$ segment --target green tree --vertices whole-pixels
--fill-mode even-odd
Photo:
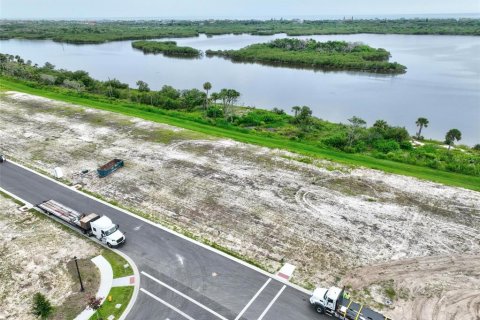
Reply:
[[[203,88],[206,92],[205,102],[204,109],[206,110],[208,102],[208,93],[210,89],[211,91],[212,86],[210,82],[206,82],[203,84]]]
[[[141,92],[149,92],[150,90],[150,89],[147,83],[143,81],[140,80],[136,82],[137,87],[138,85],[138,90]]]
[[[211,100],[212,100],[215,105],[220,98],[218,93],[214,92],[211,95]]]
[[[449,152],[452,145],[453,145],[455,141],[460,141],[461,139],[461,132],[457,129],[452,129],[448,131],[445,137],[445,143],[449,145],[448,150]]]
[[[49,62],[47,62],[45,63],[43,68],[50,70],[54,70],[55,68],[55,66]]]
[[[33,301],[33,305],[32,310],[33,314],[42,319],[46,319],[52,314],[53,310],[53,308],[51,304],[46,297],[42,294],[37,292],[34,296]]]
[[[358,117],[354,116],[351,118],[347,120],[351,123],[349,125],[348,136],[348,145],[351,146],[355,141],[358,137],[358,136],[361,131],[366,125],[366,121]]]
[[[295,106],[291,108],[293,109],[292,110],[294,113],[294,117],[297,117],[298,114],[301,109],[301,107],[299,106]]]
[[[422,129],[428,127],[429,121],[428,119],[423,117],[419,117],[416,122],[416,124],[419,129],[417,134],[417,138],[420,139]]]
[[[382,132],[385,132],[389,127],[388,123],[384,120],[376,120],[374,124],[373,123],[373,127],[377,129]]]
[[[297,122],[303,124],[307,124],[310,122],[312,115],[312,110],[307,106],[302,106],[297,116]]]
[[[223,113],[226,119],[230,119],[230,121],[233,120],[233,106],[240,96],[239,92],[233,89],[222,89],[219,94],[219,98],[222,100],[223,108]]]
[[[480,144],[476,144],[475,146],[474,144],[473,150],[478,151],[480,151]]]

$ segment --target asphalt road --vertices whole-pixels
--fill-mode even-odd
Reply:
[[[218,319],[229,320],[252,319],[277,320],[302,320],[327,319],[327,317],[319,315],[310,307],[307,294],[298,290],[244,265],[120,211],[49,180],[9,162],[0,164],[0,187],[33,204],[37,204],[45,200],[54,199],[80,212],[93,212],[106,215],[120,225],[120,229],[126,233],[127,242],[118,249],[128,255],[136,264],[141,274],[139,295],[133,308],[129,314],[127,319],[202,320]],[[106,179],[116,179],[114,174]]]

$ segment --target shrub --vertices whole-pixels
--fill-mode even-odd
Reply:
[[[356,152],[360,152],[358,153],[366,151],[367,147],[365,142],[363,141],[358,141],[355,145],[354,147],[355,151]]]
[[[412,150],[413,148],[412,144],[408,141],[402,141],[401,143],[400,141],[400,145],[399,143],[401,149],[404,150]]]
[[[51,304],[48,300],[44,295],[40,293],[36,293],[34,296],[33,301],[33,305],[32,310],[33,314],[42,319],[47,319],[49,315],[51,315],[53,311],[53,308]]]
[[[384,135],[385,140],[389,140],[391,139],[396,141],[397,142],[408,141],[410,137],[410,136],[407,130],[403,127],[389,127],[386,131]]]
[[[344,149],[347,144],[347,139],[346,135],[341,133],[337,133],[322,140],[322,143],[328,146],[333,147],[339,149]]]
[[[214,106],[210,106],[207,110],[206,115],[211,118],[219,118],[223,117],[223,111],[220,107]]]
[[[275,107],[272,109],[272,113],[273,112],[280,115],[284,115],[286,114],[284,110],[282,109],[280,109]]]
[[[388,153],[400,149],[400,147],[399,143],[393,140],[379,140],[374,143],[375,150],[376,149],[384,153]]]

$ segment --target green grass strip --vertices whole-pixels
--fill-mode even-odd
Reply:
[[[99,101],[62,92],[56,92],[45,89],[32,88],[21,82],[0,77],[0,89],[18,91],[93,108],[122,114],[160,123],[164,123],[214,136],[224,138],[229,138],[241,142],[272,148],[277,148],[304,155],[333,161],[348,165],[359,166],[380,170],[391,173],[409,176],[453,186],[462,187],[480,192],[480,177],[470,176],[457,173],[442,171],[429,168],[391,161],[358,154],[351,154],[333,150],[325,149],[307,143],[297,142],[281,138],[264,136],[234,128],[223,128],[186,119],[179,115],[159,109],[154,111],[139,109],[143,106],[125,102],[113,101]]]
[[[100,318],[107,319],[110,315],[114,315],[114,319],[118,319],[122,315],[128,304],[133,294],[134,286],[124,286],[120,287],[112,287],[108,295],[102,305],[97,311],[98,314],[95,314],[90,317],[90,320],[95,320]],[[114,307],[118,304],[121,304],[120,308]],[[107,298],[111,295],[112,301]]]
[[[111,264],[113,272],[113,278],[119,278],[127,276],[133,275],[133,271],[131,267],[125,259],[116,253],[110,250],[104,249],[101,254],[107,261]],[[126,268],[124,266],[127,264],[130,266]]]

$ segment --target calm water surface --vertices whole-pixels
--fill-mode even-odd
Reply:
[[[87,71],[95,78],[103,80],[114,77],[133,86],[137,80],[147,81],[152,89],[157,89],[166,84],[182,89],[201,88],[204,81],[211,81],[214,91],[223,88],[234,88],[242,94],[240,104],[265,108],[281,107],[288,111],[295,105],[309,105],[317,117],[337,122],[344,122],[353,115],[363,118],[371,125],[376,119],[383,119],[394,125],[406,126],[411,133],[415,132],[415,121],[419,116],[427,117],[431,124],[423,132],[425,137],[441,139],[450,128],[457,128],[463,132],[462,143],[471,144],[480,143],[480,37],[458,36],[360,35],[347,35],[310,36],[301,38],[313,38],[320,41],[332,40],[359,41],[373,46],[388,49],[392,54],[392,60],[408,66],[407,74],[392,76],[345,72],[327,72],[266,66],[256,64],[234,63],[217,57],[190,60],[164,57],[160,55],[145,55],[140,51],[131,48],[131,40],[95,45],[76,45],[56,43],[48,40],[0,40],[0,51],[4,53],[17,54],[38,64],[43,64],[48,61],[60,68],[72,70],[82,69]],[[174,39],[181,45],[191,46],[204,51],[208,49],[237,49],[253,43],[263,42],[286,36],[281,34],[275,36],[227,35],[211,37],[201,36],[197,38]]]

